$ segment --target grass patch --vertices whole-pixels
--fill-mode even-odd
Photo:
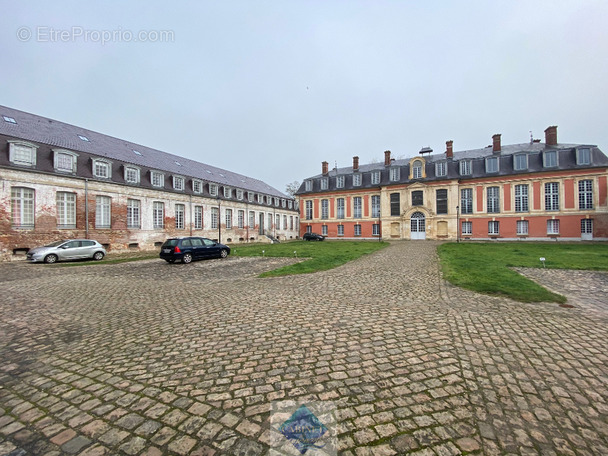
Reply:
[[[543,267],[539,259],[544,256],[546,268],[590,270],[608,270],[608,244],[518,243],[450,243],[441,245],[438,249],[444,277],[454,285],[481,293],[492,295],[503,295],[522,302],[538,302],[545,301],[562,303],[566,301],[565,297],[551,292],[508,268],[513,267]]]
[[[305,261],[263,273],[259,277],[273,277],[289,275],[311,273],[331,269],[388,246],[387,242],[367,241],[324,241],[320,242],[295,241],[287,243],[244,246],[234,246],[231,254],[244,257],[249,256],[262,256],[262,249],[266,257],[293,257],[296,250],[298,258],[309,258]]]

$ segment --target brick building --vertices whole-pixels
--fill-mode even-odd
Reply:
[[[425,148],[414,158],[394,161],[389,150],[385,152],[384,162],[360,165],[358,157],[353,157],[353,167],[329,170],[327,161],[322,163],[322,173],[304,180],[297,193],[302,211],[300,233],[316,232],[332,238],[434,239],[573,240],[608,240],[608,157],[594,145],[558,143],[556,126],[545,129],[545,143],[535,140],[525,144],[501,145],[501,134],[494,135],[492,145],[479,149],[454,152],[453,141],[447,141],[445,153],[433,154],[431,149]]]
[[[32,247],[61,239],[78,237],[96,239],[111,250],[132,248],[151,249],[157,247],[169,236],[199,235],[229,243],[255,241],[270,242],[270,238],[293,239],[298,235],[299,215],[296,201],[259,180],[82,128],[6,107],[0,105],[0,259],[7,259]]]

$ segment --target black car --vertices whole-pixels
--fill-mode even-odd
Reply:
[[[170,263],[180,260],[182,263],[187,264],[195,260],[206,258],[224,258],[228,256],[230,252],[230,248],[226,245],[214,241],[207,238],[197,237],[181,237],[177,238],[171,238],[166,240],[161,247],[160,254],[160,258]]]
[[[310,241],[322,241],[326,238],[324,236],[314,233],[305,233],[303,237],[303,240]]]

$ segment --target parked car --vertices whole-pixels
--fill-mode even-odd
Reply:
[[[303,237],[303,240],[310,241],[322,241],[326,238],[325,237],[316,233],[305,233]]]
[[[219,243],[207,238],[197,237],[180,237],[178,238],[171,238],[166,240],[161,247],[160,254],[160,258],[170,263],[180,260],[182,263],[187,264],[195,260],[206,258],[226,258],[230,253],[230,249],[227,245]]]
[[[61,240],[42,247],[38,247],[28,250],[26,257],[27,261],[32,262],[37,262],[54,263],[58,261],[82,259],[91,259],[99,261],[103,259],[107,253],[104,247],[98,242],[94,240],[82,239],[76,239],[72,240]]]

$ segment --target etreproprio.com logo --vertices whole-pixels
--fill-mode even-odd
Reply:
[[[74,42],[97,43],[103,45],[110,43],[133,43],[138,42],[159,43],[175,42],[175,32],[172,30],[144,30],[134,31],[127,29],[118,28],[111,30],[103,29],[89,29],[79,26],[61,29],[48,26],[39,26],[32,28],[25,26],[17,28],[16,35],[18,40],[24,42],[28,42],[32,41],[44,43],[69,43]]]

